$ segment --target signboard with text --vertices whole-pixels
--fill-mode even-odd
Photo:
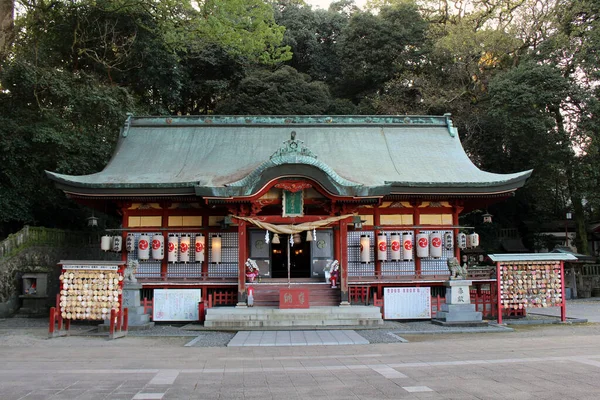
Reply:
[[[431,298],[430,287],[395,287],[393,288],[384,288],[384,319],[431,319]]]
[[[309,308],[309,293],[308,289],[280,289],[280,293],[279,306],[280,309],[305,308]]]

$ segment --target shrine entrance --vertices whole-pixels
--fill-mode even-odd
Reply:
[[[290,278],[311,278],[311,249],[310,242],[306,241],[305,234],[297,234],[292,236],[294,242],[293,246],[290,244],[288,235],[280,235],[281,239],[279,244],[271,243],[271,256],[272,278],[288,278],[288,250],[289,248]]]

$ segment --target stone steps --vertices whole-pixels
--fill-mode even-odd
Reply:
[[[342,306],[324,307],[312,307],[308,309],[280,309],[272,307],[248,308],[221,307],[207,309],[205,327],[214,328],[233,328],[237,329],[271,327],[310,327],[333,326],[372,326],[384,324],[379,307],[369,306]]]
[[[295,289],[307,289],[309,292],[309,303],[310,307],[325,306],[339,306],[341,299],[340,288],[332,289],[329,284],[323,283],[312,283],[310,284],[296,284],[291,287]],[[259,283],[250,285],[254,288],[254,307],[279,307],[279,290],[283,288],[288,288],[287,284],[268,284]]]

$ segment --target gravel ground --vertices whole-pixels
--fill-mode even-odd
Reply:
[[[373,327],[343,327],[347,329],[355,329],[357,333],[372,343],[395,343],[404,342],[403,335],[466,333],[497,332],[506,332],[512,329],[492,324],[488,327],[479,328],[457,327],[446,327],[432,324],[428,319],[424,321],[384,321],[383,326]],[[130,330],[127,336],[155,338],[161,337],[170,338],[189,338],[189,342],[197,337],[201,338],[194,343],[194,347],[225,347],[235,335],[236,331],[214,331],[205,329],[202,325],[190,324],[157,324],[153,328],[145,330]],[[13,341],[15,337],[24,336],[34,336],[39,339],[43,338],[48,327],[48,320],[44,318],[16,318],[0,319],[0,342],[5,342],[7,338]],[[71,336],[88,337],[107,337],[107,332],[98,332],[97,323],[81,321],[71,323]],[[543,320],[548,323],[553,317],[534,315],[529,315],[524,318],[519,318],[519,321],[529,321],[533,323]]]

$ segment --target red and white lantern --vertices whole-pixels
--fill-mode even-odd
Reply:
[[[479,246],[479,234],[475,233],[473,233],[467,236],[467,246],[471,248],[474,248]]]
[[[387,261],[387,236],[383,233],[379,233],[377,237],[377,256],[378,260],[383,261]]]
[[[453,236],[452,232],[446,232],[444,235],[444,246],[446,249],[447,250],[452,250],[454,245],[453,240]]]
[[[164,258],[164,236],[161,234],[156,234],[158,235],[153,235],[152,240],[152,258],[156,260],[163,260]]]
[[[399,234],[397,233],[392,233],[390,237],[391,245],[390,243],[391,253],[391,261],[397,261],[401,260],[401,238]]]
[[[413,236],[412,234],[408,232],[404,232],[402,235],[402,246],[403,260],[408,261],[414,260],[413,259]]]
[[[170,263],[176,263],[178,260],[179,242],[178,237],[174,234],[169,234],[168,236],[167,249],[167,261]]]
[[[416,253],[417,257],[422,258],[423,258],[429,257],[429,238],[428,234],[424,233],[420,233],[416,235]]]
[[[129,233],[127,236],[126,241],[126,250],[127,252],[131,252],[135,251],[135,236],[133,233]]]
[[[430,249],[429,247],[430,256],[434,258],[441,258],[442,256],[442,236],[440,232],[433,232],[429,235]]]
[[[370,261],[370,237],[367,235],[361,235],[360,242],[360,259],[362,263],[369,263]]]
[[[190,256],[190,236],[185,234],[181,236],[179,246],[179,261],[185,263],[189,262]]]
[[[150,257],[150,238],[148,234],[142,233],[139,239],[138,244],[138,259],[141,260],[148,260]]]
[[[203,262],[205,257],[204,253],[205,249],[205,236],[204,236],[200,234],[195,236],[195,261],[198,262],[202,263]]]

